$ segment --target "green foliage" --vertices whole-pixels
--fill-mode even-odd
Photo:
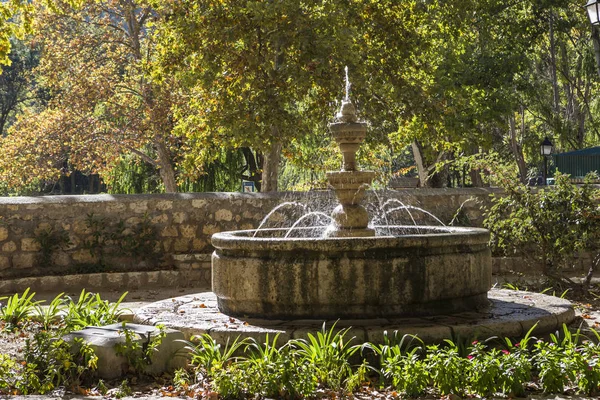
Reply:
[[[298,347],[299,354],[313,365],[319,383],[328,387],[338,390],[342,389],[347,379],[352,376],[352,368],[350,363],[350,359],[361,347],[350,345],[354,337],[346,341],[345,336],[348,332],[349,328],[338,330],[337,331],[334,324],[327,330],[324,323],[322,329],[315,335],[308,333],[308,340],[301,339],[296,341],[294,345]]]
[[[74,340],[73,343],[69,343],[46,332],[42,331],[35,334],[33,339],[27,339],[24,351],[25,364],[22,379],[16,387],[23,393],[37,393],[44,394],[62,385],[69,387],[79,385],[97,368],[97,358],[90,346],[80,340]]]
[[[515,168],[507,164],[495,153],[487,156],[467,158],[461,161],[472,168],[486,173],[490,182],[502,188],[504,192],[492,195],[492,206],[484,212],[485,217],[484,226],[490,230],[491,235],[490,244],[494,252],[509,255],[516,254],[542,266],[545,275],[556,283],[576,288],[580,287],[563,273],[563,269],[572,267],[578,252],[586,251],[597,253],[600,230],[600,209],[597,205],[600,193],[590,182],[596,177],[592,173],[585,178],[583,185],[572,184],[568,175],[556,172],[554,185],[541,188],[533,188],[525,185],[519,181]],[[595,266],[592,262],[584,285],[589,284]]]
[[[67,296],[65,313],[64,317],[65,329],[69,331],[81,329],[87,326],[102,326],[111,324],[119,321],[120,315],[124,313],[124,309],[120,308],[121,304],[128,292],[123,293],[117,302],[111,303],[106,300],[102,300],[99,294],[88,292],[83,289],[76,301]]]
[[[128,225],[124,220],[120,220],[112,226],[105,217],[100,217],[91,213],[86,216],[86,225],[90,231],[90,237],[84,241],[83,248],[88,250],[91,256],[96,259],[96,267],[102,270],[107,268],[106,254],[108,253],[108,249],[114,250],[113,254],[124,255],[141,259],[146,259],[152,256],[155,252],[155,248],[157,240],[157,232],[148,215],[145,213],[140,222],[132,226]]]
[[[61,228],[60,229],[48,228],[37,233],[34,238],[40,246],[40,251],[39,262],[42,267],[48,267],[52,265],[52,255],[55,251],[66,248],[72,244],[70,237],[67,231]]]
[[[41,302],[37,301],[33,301],[36,292],[29,293],[29,287],[22,294],[16,293],[9,297],[1,297],[0,301],[7,300],[5,305],[0,305],[0,320],[5,322],[8,328],[14,328],[22,321],[28,318],[32,314],[36,306]]]
[[[314,395],[317,388],[317,378],[313,364],[298,352],[293,350],[294,341],[277,348],[277,334],[270,343],[268,335],[262,345],[252,338],[246,348],[246,352],[249,353],[246,363],[249,370],[248,389],[249,393],[257,393],[266,398],[284,398],[289,399],[310,397]]]
[[[185,341],[186,348],[190,353],[190,364],[197,369],[199,369],[210,376],[223,366],[237,358],[236,353],[247,343],[247,339],[239,340],[237,338],[230,344],[228,340],[224,348],[219,344],[208,334],[192,337],[192,341],[198,341],[198,345],[192,342]]]
[[[41,323],[44,330],[50,330],[53,325],[56,325],[59,320],[62,319],[62,314],[66,307],[66,302],[64,297],[64,293],[59,293],[48,305],[36,304],[35,309],[35,318]]]
[[[145,373],[146,367],[152,363],[152,357],[166,336],[166,332],[163,325],[156,325],[160,332],[152,337],[149,333],[147,338],[143,338],[132,330],[127,328],[125,322],[123,322],[123,327],[119,332],[125,336],[125,342],[121,343],[117,343],[116,348],[117,354],[125,356],[130,367],[137,373]]]
[[[450,340],[446,340],[446,346],[441,347],[437,345],[428,346],[426,358],[430,374],[433,381],[433,385],[444,395],[455,394],[460,395],[464,395],[467,384],[467,375],[465,372],[469,366],[468,359],[460,356],[458,346]]]

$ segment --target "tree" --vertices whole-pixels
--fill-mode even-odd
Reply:
[[[317,125],[326,130],[324,124],[333,113],[332,100],[343,95],[342,71],[346,59],[353,56],[348,50],[352,48],[352,28],[345,24],[344,9],[335,2],[257,1],[226,0],[218,2],[206,0],[155,2],[155,7],[171,16],[160,33],[164,70],[161,76],[175,75],[189,89],[189,96],[178,110],[178,129],[190,137],[195,158],[206,161],[215,153],[212,149],[215,142],[222,146],[244,149],[249,168],[262,158],[262,191],[277,190],[277,171],[283,149],[296,137],[311,134]],[[258,150],[261,154],[254,157],[248,155],[248,149]]]
[[[44,48],[37,72],[40,81],[51,95],[48,107],[41,112],[26,112],[20,117],[10,133],[2,142],[3,155],[0,164],[4,177],[13,184],[20,184],[22,179],[41,178],[56,178],[67,161],[69,167],[84,171],[99,171],[107,175],[116,164],[122,154],[134,154],[157,168],[167,193],[177,191],[175,168],[176,161],[184,146],[182,139],[173,135],[174,118],[171,109],[178,100],[176,81],[167,77],[157,81],[151,75],[155,54],[155,45],[153,40],[154,24],[159,24],[162,16],[142,0],[117,0],[95,1],[89,0],[77,7],[64,3],[58,3],[51,9],[38,5],[34,22],[35,40]],[[19,177],[19,170],[28,166],[30,173],[25,177]]]
[[[467,160],[475,169],[484,169],[490,179],[505,191],[500,194],[492,196],[492,206],[485,210],[484,226],[490,230],[491,236],[490,243],[494,252],[502,254],[516,254],[535,264],[542,266],[544,275],[555,284],[579,290],[587,290],[590,284],[596,267],[600,259],[600,254],[597,244],[600,237],[600,209],[597,204],[600,199],[600,191],[589,183],[597,176],[589,175],[582,186],[572,184],[568,175],[558,173],[555,177],[555,185],[541,189],[535,189],[522,184],[517,178],[517,171],[512,165],[508,165],[493,154],[487,157],[472,158]],[[586,276],[582,283],[573,281],[569,276],[568,270],[572,268],[579,252],[589,252],[593,254]]]
[[[39,51],[23,44],[21,41],[13,38],[11,41],[11,51],[9,55],[10,64],[4,67],[0,79],[0,136],[5,136],[7,128],[14,120],[17,113],[25,107],[30,106],[37,101],[43,101],[45,97],[43,90],[36,87],[33,75],[33,70],[37,65],[39,58]]]

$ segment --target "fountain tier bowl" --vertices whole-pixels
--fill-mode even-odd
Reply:
[[[396,226],[380,228],[390,236],[359,238],[286,238],[287,229],[277,229],[224,232],[213,235],[212,244],[216,249],[212,257],[212,283],[220,311],[229,315],[273,319],[327,318],[336,319],[437,315],[485,308],[488,304],[487,293],[491,286],[491,254],[488,246],[489,234],[487,230],[477,228]]]

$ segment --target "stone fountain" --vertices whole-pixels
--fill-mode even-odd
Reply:
[[[241,335],[263,340],[267,334],[279,334],[280,340],[305,337],[307,332],[316,332],[325,321],[338,322],[337,328],[352,327],[351,334],[361,340],[382,343],[386,331],[416,334],[426,342],[435,342],[458,335],[464,337],[500,335],[515,337],[524,334],[537,323],[537,334],[551,331],[574,319],[574,311],[568,301],[545,295],[490,289],[492,285],[492,264],[488,230],[475,228],[420,226],[388,226],[383,229],[369,225],[369,216],[361,202],[374,177],[374,172],[358,170],[355,155],[366,134],[367,124],[358,120],[355,107],[349,99],[347,82],[345,99],[339,112],[329,127],[343,154],[342,171],[328,173],[327,177],[339,202],[332,214],[332,223],[326,228],[295,228],[294,237],[288,237],[291,229],[265,229],[224,232],[213,235],[212,276],[212,291],[161,301],[142,308],[135,314],[134,321],[162,325],[183,330],[186,335],[208,333],[221,343]],[[375,232],[385,232],[385,236],[377,236]]]
[[[332,214],[332,224],[318,237],[288,238],[286,229],[277,229],[225,232],[213,235],[212,281],[219,308],[226,315],[276,319],[322,318],[326,319],[391,317],[446,314],[484,308],[488,305],[487,293],[491,286],[491,255],[488,247],[489,235],[485,229],[468,228],[396,226],[385,229],[393,235],[376,237],[374,227],[369,227],[369,216],[361,202],[374,177],[374,172],[358,170],[355,154],[366,135],[367,124],[358,120],[354,104],[346,97],[330,129],[343,155],[342,171],[326,173],[339,202]]]

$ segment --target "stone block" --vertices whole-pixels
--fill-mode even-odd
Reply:
[[[220,228],[217,226],[210,224],[205,224],[202,228],[203,235],[204,234],[209,236],[220,231]]]
[[[10,262],[9,258],[4,256],[0,256],[0,270],[4,270],[9,268],[10,266]]]
[[[17,269],[26,269],[34,267],[37,262],[37,253],[26,253],[24,254],[18,254],[13,257],[13,267]]]
[[[52,263],[57,266],[66,267],[70,265],[71,263],[71,259],[69,255],[66,252],[62,251],[57,251],[52,254]]]
[[[229,210],[225,209],[221,209],[215,212],[215,220],[218,221],[232,221],[233,217],[233,213]]]
[[[192,201],[192,207],[195,208],[202,208],[206,206],[208,201],[199,199],[195,199],[193,200]]]
[[[167,227],[163,228],[160,234],[161,237],[177,237],[179,234],[176,226],[165,226]]]
[[[148,206],[147,201],[139,201],[135,202],[132,202],[129,206],[130,210],[134,212],[135,213],[142,214],[148,211]]]
[[[4,240],[8,239],[9,233],[8,229],[6,227],[0,226],[0,241],[4,241]]]
[[[169,210],[173,208],[173,202],[170,200],[163,200],[157,202],[155,208],[162,211]]]
[[[176,239],[173,245],[173,248],[175,252],[183,252],[188,251],[190,247],[191,239],[187,238],[180,238]]]
[[[168,221],[168,215],[166,214],[161,214],[157,216],[156,216],[151,219],[151,223],[154,224],[166,224]]]
[[[97,262],[97,258],[91,254],[89,250],[80,249],[82,250],[75,251],[72,255],[73,260],[78,263],[88,264],[89,263],[93,263]]]
[[[179,230],[182,236],[186,238],[191,238],[195,237],[196,230],[196,226],[194,225],[185,224],[179,226]]]
[[[38,241],[34,238],[23,238],[21,241],[21,250],[23,251],[32,252],[36,252],[40,251],[41,247]]]
[[[178,224],[180,224],[186,221],[188,218],[187,214],[183,212],[175,212],[172,214],[173,218],[173,223]]]
[[[67,342],[79,337],[91,346],[98,358],[97,376],[103,379],[114,379],[122,377],[129,369],[128,361],[125,356],[117,354],[117,345],[126,343],[126,339],[123,330],[127,329],[134,332],[135,340],[140,343],[146,343],[160,333],[158,327],[126,323],[124,324],[119,323],[102,327],[88,327],[82,330],[72,332],[64,337]],[[185,345],[179,341],[184,339],[183,332],[171,329],[166,329],[166,335],[151,357],[151,363],[144,369],[145,373],[156,376],[168,371],[172,371],[177,368],[184,367],[186,363],[186,357],[183,349]]]
[[[5,243],[2,245],[2,251],[6,253],[10,253],[15,251],[17,250],[17,246],[15,242],[14,241],[10,241]]]

